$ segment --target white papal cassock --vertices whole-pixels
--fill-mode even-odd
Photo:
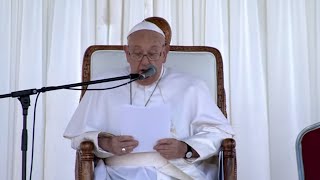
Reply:
[[[148,86],[142,86],[134,82],[132,85],[130,94],[130,85],[126,85],[115,89],[104,91],[87,91],[81,101],[66,129],[64,137],[71,139],[73,148],[78,149],[81,142],[85,140],[90,140],[94,142],[95,146],[95,153],[97,157],[108,158],[104,164],[101,160],[95,170],[95,179],[128,179],[133,180],[150,179],[154,180],[165,179],[215,179],[217,166],[208,163],[204,160],[218,153],[222,139],[232,137],[233,131],[230,125],[220,110],[216,105],[206,85],[203,81],[182,73],[174,72],[172,69],[163,67],[162,72],[158,86],[156,86],[157,82]],[[97,138],[99,133],[102,132],[118,135],[116,130],[113,127],[114,120],[113,109],[121,106],[130,104],[130,96],[132,97],[132,106],[144,106],[151,95],[148,107],[163,105],[170,106],[171,136],[188,144],[197,151],[201,157],[187,160],[183,158],[168,161],[156,152],[142,153],[133,153],[122,156],[116,156],[99,148]],[[98,79],[129,75],[129,68],[123,68],[100,76]],[[124,80],[115,82],[92,85],[88,88],[106,88],[124,83],[129,80]],[[142,130],[149,127],[141,127]]]

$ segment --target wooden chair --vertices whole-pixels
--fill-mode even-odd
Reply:
[[[223,64],[220,52],[216,49],[211,47],[197,46],[171,46],[167,59],[166,65],[177,69],[180,71],[187,72],[199,77],[206,81],[218,106],[224,114],[227,117],[226,108],[226,103],[223,78]],[[101,72],[107,71],[109,69],[116,68],[127,63],[123,49],[123,46],[97,45],[89,47],[86,51],[83,59],[82,76],[82,81],[88,81]],[[93,180],[93,171],[94,165],[93,160],[96,158],[93,153],[93,143],[86,141],[81,143],[81,148],[77,152],[75,172],[76,180]],[[231,138],[223,140],[221,147],[223,156],[221,164],[223,164],[223,169],[222,169],[225,180],[237,180],[237,170],[235,145],[235,140]],[[81,98],[84,94],[85,90],[81,93]],[[83,89],[87,88],[85,85]]]
[[[299,180],[319,180],[320,178],[319,168],[320,156],[320,122],[317,123],[307,127],[300,132],[297,138],[296,143],[296,151],[298,168]]]

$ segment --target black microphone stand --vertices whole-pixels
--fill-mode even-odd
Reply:
[[[140,75],[138,74],[130,74],[130,75],[111,78],[97,80],[78,83],[62,85],[60,86],[55,86],[43,87],[40,89],[30,89],[12,92],[8,94],[6,94],[0,95],[0,99],[10,97],[15,98],[17,97],[21,103],[23,111],[22,113],[23,115],[23,125],[21,141],[22,161],[22,180],[26,180],[26,172],[27,150],[28,138],[28,134],[26,126],[27,126],[27,121],[28,109],[30,105],[30,95],[34,95],[38,93],[43,93],[49,91],[64,89],[68,89],[74,87],[82,86],[101,83],[115,81],[127,79],[133,79],[137,80],[138,79]]]

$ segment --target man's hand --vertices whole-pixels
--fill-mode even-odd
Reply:
[[[160,153],[163,157],[167,159],[171,159],[184,158],[187,150],[187,146],[186,143],[183,142],[172,138],[165,138],[167,139],[162,139],[157,142],[156,146],[154,146],[154,150],[155,150]]]
[[[127,154],[133,151],[133,149],[137,147],[138,145],[138,141],[136,140],[131,136],[128,136],[125,135],[121,136],[112,136],[104,137],[106,136],[98,137],[98,141],[99,147],[100,147],[104,150],[114,154],[115,155],[122,155]]]

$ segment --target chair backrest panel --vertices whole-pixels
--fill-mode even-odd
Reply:
[[[307,127],[301,131],[297,138],[296,144],[296,148],[298,167],[299,179],[302,180],[315,180],[320,178],[319,174],[318,169],[319,171],[320,157],[320,122],[318,123],[317,123]]]
[[[167,57],[166,67],[171,67],[180,72],[188,73],[201,79],[205,81],[208,86],[210,90],[211,94],[215,101],[217,100],[217,89],[216,66],[216,58],[212,53],[208,52],[190,52],[174,51],[170,51]],[[91,79],[95,79],[98,75],[112,69],[123,67],[128,65],[126,59],[125,54],[123,50],[102,50],[96,51],[91,55]]]

